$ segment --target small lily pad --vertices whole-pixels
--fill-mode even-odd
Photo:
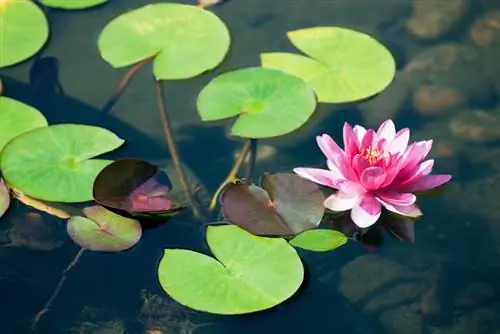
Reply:
[[[5,145],[12,139],[23,133],[39,127],[43,127],[48,125],[46,118],[39,111],[34,108],[19,101],[6,97],[0,97],[0,153]]]
[[[128,66],[155,55],[153,72],[157,80],[187,79],[196,76],[217,66],[224,58],[230,46],[230,37],[228,29],[222,20],[214,14],[196,6],[176,3],[158,3],[144,6],[137,9],[123,14],[111,21],[102,31],[98,41],[98,46],[102,57],[115,68]]]
[[[8,187],[7,187],[4,182],[0,177],[0,218],[3,216],[8,209],[10,204],[10,196]]]
[[[112,161],[92,158],[115,149],[122,145],[125,141],[108,130],[93,126],[74,124],[60,124],[38,128],[22,134],[11,140],[5,147],[0,158],[0,168],[6,181],[13,187],[36,199],[55,202],[85,202],[93,199],[92,192],[93,182],[98,173]]]
[[[198,111],[203,121],[213,121],[238,116],[231,130],[231,135],[250,138],[262,138],[280,136],[291,132],[304,125],[314,112],[316,105],[316,99],[312,88],[301,79],[277,70],[253,67],[233,71],[220,75],[207,84],[200,93],[197,100]]]
[[[277,173],[272,175],[264,174],[262,178],[262,188],[255,185],[249,185],[237,182],[229,185],[225,188],[221,196],[222,210],[225,218],[231,223],[237,225],[251,233],[257,235],[280,236],[292,236],[317,227],[320,223],[324,213],[324,196],[317,185],[292,173]]]
[[[173,215],[181,210],[185,207],[175,203],[170,196],[172,185],[168,175],[161,170],[160,167],[138,159],[128,158],[115,161],[107,166],[99,173],[94,182],[93,191],[93,197],[100,204],[107,208],[125,212],[135,217],[145,217],[158,215],[163,217]]]
[[[67,232],[74,242],[83,248],[94,251],[119,252],[133,247],[140,239],[142,234],[142,230],[141,226],[137,220],[123,217],[114,213],[99,205],[95,205],[83,209],[84,213],[88,218],[80,216],[74,216],[69,219],[67,225]]]
[[[296,247],[312,251],[320,252],[329,251],[337,248],[345,244],[349,239],[343,234],[341,232],[329,229],[314,229],[299,234],[291,240],[290,239],[290,244]]]
[[[110,0],[39,0],[42,4],[48,7],[64,9],[70,10],[75,9],[83,9],[93,7],[104,4]]]
[[[370,97],[383,91],[393,80],[396,70],[395,60],[388,49],[371,36],[361,32],[345,28],[321,26],[287,32],[288,37],[293,45],[309,57],[297,54],[277,52],[261,54],[262,67],[278,69],[301,78],[312,85],[318,97],[318,102],[335,103],[342,103],[355,101]]]
[[[13,65],[23,61],[29,58],[39,51],[46,42],[49,35],[49,29],[47,20],[42,10],[31,0],[0,0],[0,28],[1,32],[0,37],[0,68]]]
[[[207,231],[207,243],[217,260],[206,255],[188,250],[176,249],[165,249],[158,267],[158,279],[163,289],[174,299],[181,304],[196,310],[218,314],[244,314],[268,309],[277,305],[291,297],[298,289],[303,281],[304,271],[301,261],[294,248],[281,238],[271,238],[255,236],[235,226],[223,225],[221,226],[208,226]]]

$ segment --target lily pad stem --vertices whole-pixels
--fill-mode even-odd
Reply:
[[[141,68],[157,55],[156,54],[152,56],[145,59],[131,67],[125,74],[116,89],[112,96],[110,97],[105,105],[102,110],[102,114],[111,114],[112,109],[120,97],[123,93],[133,77],[137,71]]]
[[[51,296],[42,309],[36,314],[32,327],[34,330],[36,326],[45,313],[47,313],[50,309],[50,307],[55,299],[58,295],[66,279],[67,273],[75,266],[85,250],[84,248],[80,248],[80,249],[74,258],[62,273],[61,277],[58,284],[55,289]]]
[[[240,169],[244,161],[250,150],[251,140],[249,139],[245,144],[239,154],[229,174],[219,187],[215,193],[211,201],[210,206],[210,210],[214,209],[217,202],[218,197],[220,193],[226,185],[236,180],[238,172]]]
[[[250,149],[248,162],[246,174],[246,184],[250,185],[253,181],[252,180],[252,176],[256,161],[257,149],[258,142],[257,139],[252,138],[251,140],[250,138]]]
[[[196,204],[194,197],[186,180],[184,172],[181,166],[180,158],[178,152],[176,148],[172,130],[165,104],[162,89],[161,82],[156,79],[156,94],[159,111],[163,128],[167,143],[168,148],[173,161],[173,164],[177,172],[179,179],[181,185],[184,191],[186,201],[193,213],[197,218],[205,218],[205,216],[201,213],[200,209]]]

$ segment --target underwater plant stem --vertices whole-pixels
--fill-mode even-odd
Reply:
[[[252,180],[253,171],[255,166],[256,160],[257,151],[258,143],[257,139],[252,138],[250,141],[249,161],[248,161],[246,173],[246,184],[250,185],[253,181]]]
[[[80,248],[80,249],[76,255],[66,268],[62,272],[59,282],[54,291],[44,306],[36,315],[33,323],[32,328],[35,328],[38,323],[45,313],[47,313],[50,309],[50,307],[55,299],[58,295],[66,279],[68,271],[75,266],[85,250],[84,248]]]
[[[220,193],[227,184],[232,182],[237,179],[237,175],[250,149],[251,144],[251,140],[248,140],[243,147],[238,156],[230,172],[226,178],[219,187],[212,198],[210,205],[210,210],[214,209],[217,202],[218,197]]]
[[[192,194],[185,175],[181,165],[180,157],[176,148],[171,125],[165,105],[161,83],[159,80],[156,80],[156,94],[159,111],[163,128],[167,143],[168,148],[173,161],[173,164],[177,172],[179,179],[181,185],[184,191],[185,199],[188,205],[192,211],[194,215],[198,218],[206,218],[202,214],[199,207],[195,203],[193,194]]]
[[[131,67],[125,74],[113,94],[108,100],[102,110],[102,113],[107,114],[112,114],[112,109],[126,88],[137,71],[150,61],[155,55],[145,59]]]

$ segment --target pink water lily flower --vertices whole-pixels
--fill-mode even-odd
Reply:
[[[392,120],[386,120],[376,132],[358,125],[352,128],[348,123],[344,123],[343,132],[344,147],[343,151],[327,133],[317,137],[317,142],[321,150],[326,157],[328,169],[308,168],[294,168],[295,173],[316,183],[339,190],[326,199],[323,205],[328,209],[335,211],[342,211],[351,210],[351,217],[354,223],[361,228],[366,228],[374,224],[380,216],[382,206],[393,212],[404,216],[415,217],[422,215],[421,210],[415,205],[416,197],[414,193],[434,188],[443,185],[451,179],[451,175],[436,174],[430,175],[434,163],[432,159],[424,160],[432,146],[432,140],[415,142],[408,146],[410,133],[409,129],[405,128],[396,133],[395,125]]]

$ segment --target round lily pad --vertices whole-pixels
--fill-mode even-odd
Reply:
[[[42,10],[31,0],[0,0],[0,68],[10,66],[25,60],[37,53],[47,41],[49,34],[49,29],[47,20]]]
[[[307,250],[320,252],[333,250],[345,244],[349,240],[345,235],[338,231],[329,229],[314,229],[299,234],[290,241],[291,245]]]
[[[307,230],[316,228],[320,223],[324,214],[324,196],[317,184],[292,173],[277,173],[272,175],[264,174],[262,178],[262,188],[255,185],[249,185],[237,182],[229,185],[225,188],[221,196],[222,209],[225,219],[255,235],[282,236],[286,237],[294,236]]]
[[[6,97],[0,97],[0,153],[5,145],[12,139],[23,133],[39,127],[43,127],[48,125],[46,118],[36,109],[19,101]]]
[[[262,138],[279,136],[292,132],[304,124],[312,115],[316,106],[316,100],[313,89],[301,79],[278,70],[254,67],[237,70],[222,74],[207,84],[200,93],[197,100],[198,111],[203,121],[215,121],[239,115],[232,128],[231,135],[250,138]]]
[[[163,289],[174,299],[181,304],[196,310],[218,314],[242,314],[268,309],[281,303],[293,295],[298,289],[303,281],[304,273],[303,266],[297,253],[284,239],[261,237],[255,236],[233,225],[223,225],[221,226],[208,226],[207,231],[207,242],[216,259],[206,255],[187,250],[177,249],[166,249],[158,267],[158,278]]]
[[[72,9],[83,9],[92,7],[100,5],[105,3],[109,0],[39,0],[42,4],[48,7],[58,8],[71,10]]]
[[[9,207],[10,203],[10,196],[8,187],[7,187],[4,182],[0,177],[0,218],[3,216]]]
[[[142,229],[140,223],[136,220],[123,217],[112,212],[99,205],[84,208],[84,213],[88,218],[80,216],[74,216],[69,219],[67,225],[67,232],[74,242],[83,248],[94,251],[119,252],[130,248],[136,244],[140,239],[142,234]]]
[[[115,149],[122,145],[124,141],[108,130],[93,126],[74,124],[59,124],[35,129],[20,135],[10,141],[5,147],[0,158],[0,168],[6,181],[13,187],[31,197],[47,201],[62,202],[85,202],[93,199],[92,192],[93,182],[98,173],[112,161],[91,158]]]
[[[336,103],[350,102],[363,99],[381,92],[389,85],[395,76],[396,68],[395,60],[388,49],[371,36],[361,32],[345,28],[321,26],[287,32],[288,36],[293,45],[310,57],[297,54],[277,52],[261,54],[262,67],[278,69],[301,78],[310,84],[316,92],[319,102]]]
[[[194,77],[208,70],[215,68],[224,58],[230,46],[230,36],[227,28],[223,21],[214,14],[196,6],[173,3],[158,3],[144,6],[137,9],[123,14],[111,21],[102,31],[98,41],[98,46],[102,57],[115,68],[127,66],[156,55],[154,62],[154,75],[159,80],[184,79]]]

